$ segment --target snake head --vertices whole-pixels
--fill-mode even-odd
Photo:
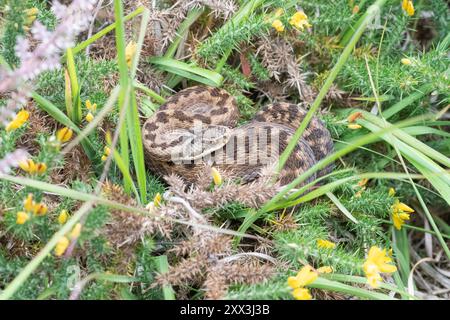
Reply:
[[[166,139],[173,142],[168,143],[173,146],[170,151],[171,155],[171,160],[175,163],[185,162],[192,163],[193,160],[198,160],[201,162],[203,158],[209,155],[213,152],[225,146],[231,135],[231,129],[225,126],[217,125],[210,125],[206,126],[195,126],[191,129],[175,129],[166,133]]]

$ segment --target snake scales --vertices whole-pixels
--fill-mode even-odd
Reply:
[[[258,178],[263,167],[273,164],[288,144],[290,139],[306,114],[305,110],[294,104],[284,103],[277,103],[265,106],[248,124],[238,127],[239,111],[234,97],[222,89],[199,86],[195,86],[181,91],[169,98],[144,124],[142,132],[147,164],[156,174],[165,175],[174,173],[194,184],[206,162],[217,168],[232,171],[245,182],[253,181]],[[321,120],[314,116],[286,163],[278,179],[282,185],[288,183],[333,151],[333,143],[329,132]],[[328,172],[329,167],[309,178],[308,182]]]

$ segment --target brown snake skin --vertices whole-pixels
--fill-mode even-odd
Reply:
[[[147,164],[152,171],[161,175],[176,173],[190,183],[194,183],[206,162],[216,168],[231,171],[246,183],[257,179],[262,168],[276,162],[307,112],[295,104],[277,103],[266,106],[256,114],[253,120],[243,126],[237,127],[239,112],[234,97],[222,89],[199,86],[195,86],[181,91],[171,97],[145,122],[142,132]],[[279,180],[282,185],[287,184],[320,160],[332,152],[333,144],[330,134],[321,120],[314,117],[300,139],[279,176]],[[332,169],[328,167],[306,181],[307,183],[328,172]],[[193,128],[201,124],[201,130],[196,132]],[[201,144],[194,143],[201,140]]]

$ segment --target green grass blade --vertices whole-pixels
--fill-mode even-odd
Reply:
[[[115,29],[117,25],[117,21],[116,23],[111,24],[92,36],[88,39],[80,43],[72,49],[74,55],[82,51],[87,48],[87,47],[107,34]],[[144,6],[140,6],[135,10],[122,19],[125,22],[130,20],[141,14],[145,9],[145,7]]]
[[[68,48],[66,52],[67,60],[67,69],[69,74],[71,91],[72,93],[72,104],[73,108],[72,112],[73,116],[72,120],[75,124],[79,125],[81,123],[82,115],[81,104],[80,93],[80,89],[77,76],[76,67],[75,61],[72,49]]]
[[[399,151],[421,172],[426,176],[443,197],[450,205],[450,174],[438,165],[427,156],[418,150],[389,135],[386,134],[381,136],[383,140],[394,146],[394,144],[398,147]],[[364,120],[358,122],[373,132],[378,132],[381,128],[369,122]]]
[[[140,193],[140,202],[145,204],[147,201],[147,184],[145,162],[140,123],[138,106],[134,89],[134,86],[130,85],[130,105],[126,117],[128,132],[132,154],[133,161]],[[140,29],[136,52],[133,58],[131,69],[131,78],[134,78],[136,73],[137,67],[146,33],[147,28],[149,21],[149,10],[145,9],[142,16]],[[134,82],[131,79],[130,82]]]
[[[156,258],[157,266],[159,274],[163,274],[168,272],[169,270],[169,265],[168,260],[166,255],[161,255],[157,257]],[[175,293],[171,286],[169,285],[164,285],[162,289],[164,298],[166,300],[175,300]]]
[[[135,81],[133,85],[135,88],[141,91],[146,94],[157,102],[157,103],[162,104],[166,102],[166,99],[165,99],[152,90],[141,83],[140,83],[137,81]]]
[[[403,286],[406,286],[407,284],[408,277],[410,273],[409,245],[405,227],[401,229],[403,230],[398,230],[392,227],[393,233],[393,237],[392,246],[395,257],[399,268],[398,272],[400,276]]]
[[[45,98],[41,96],[35,92],[33,92],[32,95],[33,100],[37,103],[40,108],[46,112],[54,119],[61,124],[71,129],[78,134],[79,130],[79,129],[77,125],[75,125],[69,117],[51,102]]]
[[[133,158],[134,165],[136,173],[140,194],[140,202],[145,204],[147,201],[147,187],[146,172],[144,154],[141,132],[138,110],[138,106],[135,95],[133,90],[131,94],[132,101],[128,118],[127,116],[131,149]]]
[[[358,223],[358,221],[349,211],[335,195],[330,191],[328,192],[326,192],[327,197],[331,200],[346,217],[354,223]]]
[[[176,74],[195,81],[201,83],[211,86],[217,87],[221,85],[223,81],[223,77],[217,72],[194,66],[188,64],[174,59],[163,57],[153,57],[148,60],[160,69],[166,71],[170,73]]]
[[[113,154],[114,160],[117,166],[121,172],[123,176],[124,182],[124,184],[129,185],[131,190],[132,190],[136,198],[136,199],[140,199],[139,193],[134,183],[131,175],[129,171],[129,166],[127,166],[122,158],[120,153],[116,150],[114,150]]]
[[[71,119],[75,118],[74,117],[73,104],[72,95],[72,91],[70,77],[68,72],[66,68],[65,71],[65,100],[66,110],[67,116]]]
[[[401,130],[394,130],[392,134],[396,137],[410,146],[416,149],[431,158],[441,163],[450,168],[450,159],[432,148],[428,146],[419,140]],[[385,122],[381,119],[367,112],[364,112],[364,119],[366,119],[379,127],[384,127],[392,124]],[[364,120],[360,120],[364,123]]]
[[[428,94],[432,92],[433,89],[431,85],[427,84],[421,87],[414,93],[403,99],[383,112],[384,119],[388,119],[402,110],[416,101]]]
[[[358,284],[367,284],[367,279],[364,277],[341,274],[330,273],[332,274],[326,274],[321,277],[323,278],[327,278],[325,279],[330,280],[342,282],[348,282]],[[384,289],[398,293],[407,297],[410,299],[417,299],[416,297],[411,295],[405,290],[394,286],[385,282],[381,282],[379,285],[380,289]]]
[[[351,286],[340,282],[334,281],[319,277],[312,284],[308,285],[308,287],[339,292],[362,298],[368,299],[379,300],[397,300],[385,294],[383,294],[375,291],[371,291],[364,289],[356,287]]]
[[[425,135],[434,135],[441,136],[449,138],[450,137],[450,133],[445,131],[426,126],[412,126],[403,129],[404,132],[412,136]]]
[[[129,79],[128,68],[126,60],[125,50],[126,46],[125,41],[125,33],[123,13],[123,5],[121,0],[114,0],[114,9],[116,22],[115,26],[116,36],[116,45],[118,57],[118,62],[120,78],[119,80],[120,86],[120,91],[118,101],[120,113],[123,109],[127,109],[130,103],[130,95],[131,87],[129,84]],[[129,156],[129,146],[127,126],[127,121],[124,121],[120,129],[120,137],[119,135],[121,159],[123,160],[124,172],[129,172],[129,165],[130,161]],[[129,192],[131,188],[131,185],[128,178],[124,182],[124,187],[125,191]],[[125,111],[127,116],[128,112]]]

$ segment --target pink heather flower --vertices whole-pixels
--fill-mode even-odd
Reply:
[[[10,153],[9,153],[2,159],[0,159],[0,174],[6,174],[14,167],[18,167],[20,163],[24,161],[28,158],[28,154],[25,150],[18,149]]]
[[[40,42],[33,51],[30,51],[30,45],[29,40],[19,36],[15,49],[18,57],[20,58],[21,62],[19,67],[10,71],[0,67],[0,93],[5,93],[12,92],[10,101],[8,101],[5,107],[0,107],[0,123],[6,124],[10,118],[14,116],[16,110],[20,109],[27,101],[30,92],[30,88],[26,87],[25,83],[36,78],[42,72],[56,69],[60,67],[60,57],[66,49],[74,46],[76,38],[81,32],[88,28],[92,17],[92,13],[98,0],[75,0],[68,6],[62,4],[55,0],[53,2],[52,9],[59,22],[54,31],[49,31],[40,21],[35,21],[31,29],[31,33],[35,41]]]
[[[7,125],[10,119],[14,118],[15,114],[15,110],[20,109],[24,105],[25,105],[28,99],[31,90],[25,85],[24,85],[21,91],[11,92],[11,96],[7,103],[5,107],[0,107],[0,124]]]

